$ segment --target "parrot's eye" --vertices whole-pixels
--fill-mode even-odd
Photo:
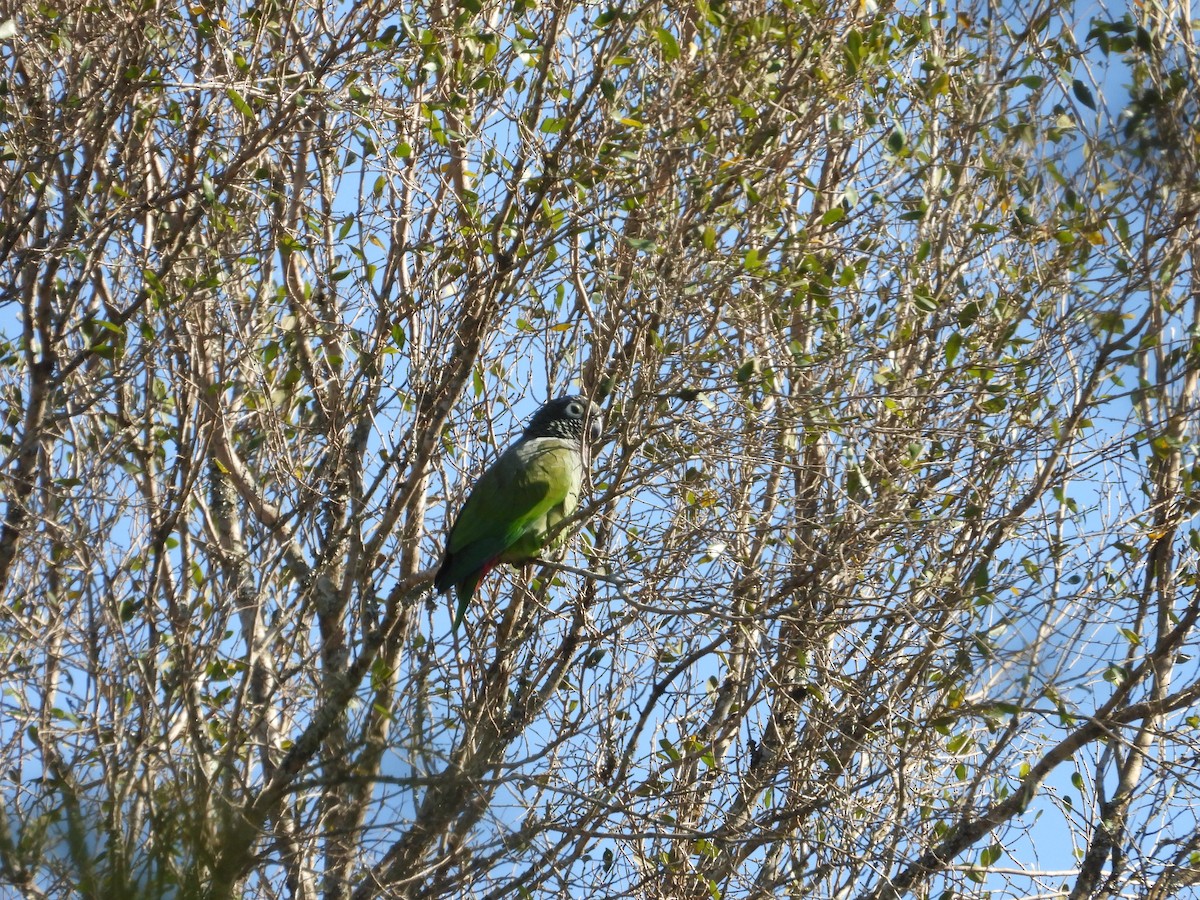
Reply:
[[[567,414],[573,418],[582,418],[583,414],[583,408],[581,404],[577,402],[572,402],[567,407]]]

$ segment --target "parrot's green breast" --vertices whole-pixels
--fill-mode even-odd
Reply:
[[[572,514],[577,507],[582,483],[582,466],[578,450],[573,444],[557,439],[546,438],[529,442],[513,448],[512,452],[522,458],[521,463],[529,473],[531,482],[548,485],[545,500],[551,504],[524,525],[521,534],[508,549],[501,554],[500,561],[508,563],[522,563],[535,556],[544,548],[547,535],[561,521]],[[554,542],[554,546],[560,545],[566,535],[559,533]]]
[[[461,511],[449,537],[447,555],[436,584],[440,590],[454,584],[460,603],[456,623],[469,602],[479,581],[488,570],[499,563],[523,563],[535,557],[545,547],[548,533],[577,508],[582,482],[582,461],[577,443],[559,438],[537,438],[523,441],[508,449],[481,477]]]

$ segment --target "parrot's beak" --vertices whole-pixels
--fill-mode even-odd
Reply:
[[[591,406],[591,411],[589,429],[590,442],[595,442],[600,438],[602,430],[602,411],[593,403]]]

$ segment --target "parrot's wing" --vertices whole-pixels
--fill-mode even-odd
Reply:
[[[459,514],[450,535],[446,556],[436,582],[438,589],[443,590],[491,567],[499,558],[532,530],[543,528],[546,514],[565,500],[573,485],[573,474],[578,468],[578,452],[558,441],[534,439],[511,447],[480,477]]]

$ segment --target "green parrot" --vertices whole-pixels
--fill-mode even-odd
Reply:
[[[577,508],[582,481],[585,437],[594,442],[601,432],[601,412],[597,406],[582,396],[570,395],[549,401],[535,413],[518,441],[507,448],[474,485],[451,530],[442,562],[433,583],[437,591],[444,594],[453,586],[459,600],[452,628],[456,631],[481,579],[499,563],[521,564],[535,558],[545,545],[548,532]]]

